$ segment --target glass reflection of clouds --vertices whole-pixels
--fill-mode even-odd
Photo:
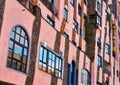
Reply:
[[[28,43],[28,37],[26,33],[21,26],[16,26],[18,27],[13,28],[10,34],[10,39],[9,44],[8,55],[7,66],[14,69],[24,72],[26,72],[27,60],[28,56],[27,58],[28,54],[28,47],[29,49],[28,45],[29,41]]]
[[[42,46],[40,48],[39,64],[40,69],[49,72],[47,73],[52,73],[50,74],[57,76],[55,77],[60,77],[61,79],[62,75],[62,58],[58,56],[53,52],[47,49]]]

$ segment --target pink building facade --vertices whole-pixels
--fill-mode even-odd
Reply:
[[[119,14],[118,9],[119,3],[118,5],[118,0],[60,0],[1,0],[0,3],[0,63],[1,61],[0,68],[0,85],[120,85],[120,60],[119,34],[118,18]]]

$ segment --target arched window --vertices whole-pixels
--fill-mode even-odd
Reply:
[[[81,76],[81,85],[91,85],[91,80],[89,72],[85,69],[82,69]]]
[[[10,34],[10,36],[8,48],[8,55],[7,62],[7,66],[16,70],[18,70],[25,73],[26,71],[28,57],[29,45],[28,37],[27,34],[23,28],[24,27],[18,26],[17,26],[13,28]]]

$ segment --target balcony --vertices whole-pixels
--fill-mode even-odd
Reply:
[[[52,13],[56,16],[58,16],[58,11],[54,3],[53,3],[48,0],[40,0]]]

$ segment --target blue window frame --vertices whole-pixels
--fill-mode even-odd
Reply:
[[[47,16],[47,22],[53,27],[55,27],[55,21],[53,21],[51,17],[48,15]]]
[[[82,9],[79,3],[78,6],[78,12],[79,16],[82,16]]]
[[[10,34],[10,38],[8,48],[9,46],[8,51],[7,66],[16,70],[26,73],[27,63],[28,57],[29,47],[29,43],[27,34],[23,28],[24,27],[18,26],[17,26],[13,28]]]
[[[102,58],[99,54],[98,56],[98,66],[101,67],[102,67]]]
[[[49,73],[57,77],[62,78],[62,71],[63,59],[58,55],[54,52],[53,52],[50,50],[42,46],[40,48],[39,62],[39,69],[40,69]]]
[[[110,55],[110,45],[106,44],[105,46],[106,54]]]

